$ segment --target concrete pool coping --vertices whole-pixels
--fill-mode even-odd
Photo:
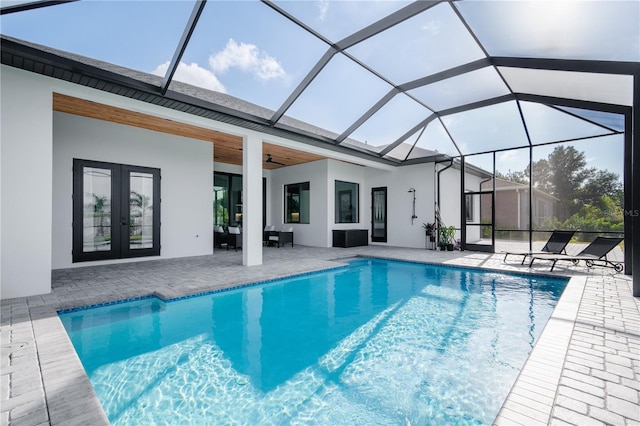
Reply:
[[[239,254],[216,252],[213,256],[140,262],[132,266],[99,266],[54,272],[55,287],[51,295],[9,300],[2,302],[2,424],[109,424],[90,383],[57,314],[56,310],[142,296],[154,293],[170,298],[229,287],[337,266],[336,259],[357,256],[377,257],[526,273],[530,268],[502,263],[502,256],[467,252],[444,253],[370,246],[351,249],[265,249],[265,267],[244,267],[238,263]],[[496,424],[547,424],[554,423],[585,424],[585,418],[591,423],[624,424],[640,421],[637,406],[640,390],[638,386],[640,338],[635,330],[640,322],[637,299],[630,297],[630,279],[602,268],[591,269],[570,267],[549,275],[542,264],[533,273],[555,276],[573,275],[495,421]],[[589,334],[582,332],[581,339],[575,341],[576,324],[589,320],[585,313],[581,319],[581,309],[591,316],[603,316],[602,324],[589,325],[595,340],[588,344]],[[607,313],[605,304],[586,295],[599,293],[589,287],[599,288],[613,310],[616,298],[623,309],[617,320]],[[174,271],[165,275],[136,286],[150,270]],[[171,275],[195,267],[196,271],[178,283],[171,283]],[[623,337],[619,339],[603,339],[607,329]],[[607,289],[616,289],[616,297],[608,294]],[[572,350],[578,352],[576,363],[572,358]],[[605,323],[615,321],[613,329]],[[111,284],[109,278],[122,281]],[[210,270],[219,268],[212,276]],[[601,358],[589,352],[600,353]]]

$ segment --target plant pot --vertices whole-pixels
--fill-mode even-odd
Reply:
[[[454,245],[452,244],[447,244],[446,246],[446,250],[449,251],[453,251],[454,249]]]

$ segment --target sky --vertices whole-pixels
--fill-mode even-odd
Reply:
[[[212,1],[206,5],[176,73],[175,79],[238,97],[276,111],[327,50],[328,45],[263,4],[255,1]],[[448,4],[441,4],[382,33],[374,36],[348,49],[350,55],[376,69],[387,81],[372,75],[346,56],[337,53],[285,114],[340,134],[393,88],[391,84],[401,84],[482,58],[483,53]],[[193,7],[193,1],[83,1],[1,16],[0,27],[4,34],[153,74],[164,75]],[[580,9],[574,8],[575,2],[545,2],[547,10],[537,7],[535,2],[501,2],[472,1],[455,3],[475,31],[484,41],[491,54],[510,55],[516,51],[534,57],[566,57],[580,59],[640,60],[640,1],[580,2]],[[411,97],[398,95],[351,136],[372,145],[388,145],[432,113],[425,106],[442,109],[508,93],[498,74],[491,67],[410,91]],[[336,42],[410,3],[389,1],[275,1],[277,5],[307,24],[330,42]],[[527,144],[515,102],[444,117],[443,122],[464,153]],[[533,142],[563,139],[545,134],[550,130],[590,134],[584,123],[557,112],[542,111],[534,106],[527,106],[523,112],[535,125],[531,130]],[[620,150],[607,143],[589,143],[589,158],[601,165],[621,164]],[[452,144],[436,120],[418,145],[444,152],[451,149]],[[509,160],[517,170],[522,163],[514,153]],[[440,134],[440,140],[425,139]]]

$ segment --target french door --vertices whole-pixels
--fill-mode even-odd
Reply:
[[[160,254],[160,169],[86,160],[74,159],[73,170],[73,246],[72,257],[74,262],[149,256],[156,256]]]
[[[372,204],[371,219],[371,242],[387,242],[387,187],[379,187],[377,188],[372,188],[371,200]]]

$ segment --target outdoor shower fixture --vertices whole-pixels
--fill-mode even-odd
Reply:
[[[416,197],[415,195],[416,191],[414,188],[410,188],[408,192],[411,193],[413,193],[412,208],[411,224],[413,225],[414,219],[418,218],[417,217],[415,213],[415,209]]]

